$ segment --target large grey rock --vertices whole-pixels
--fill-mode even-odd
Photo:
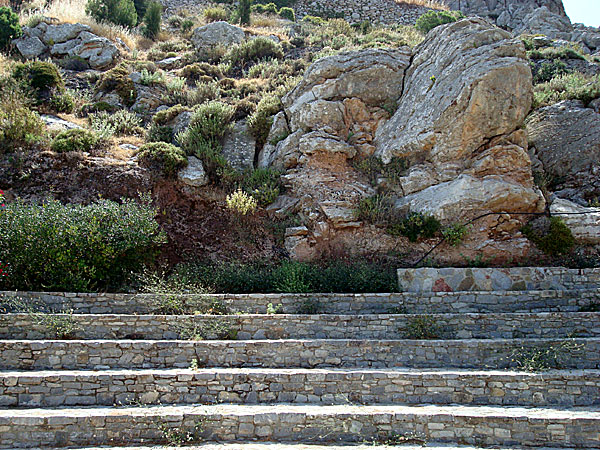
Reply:
[[[50,46],[77,38],[82,31],[91,31],[89,26],[77,23],[73,24],[69,23],[62,23],[64,24],[52,25],[48,25],[43,36],[42,41],[46,44]]]
[[[588,244],[600,244],[600,208],[583,207],[568,200],[555,197],[550,206],[550,210],[551,214],[558,215],[565,223],[571,231],[576,240],[581,243]]]
[[[521,42],[482,19],[471,18],[431,30],[424,42],[417,48],[404,82],[404,89],[395,115],[376,132],[376,153],[385,163],[395,156],[405,158],[411,166],[408,174],[398,180],[404,197],[397,202],[397,208],[409,211],[427,211],[444,220],[457,220],[473,216],[485,211],[537,211],[544,205],[540,194],[533,186],[530,161],[526,153],[527,143],[524,133],[517,131],[530,108],[532,96],[530,68]]]
[[[80,129],[81,127],[74,123],[65,120],[53,115],[42,114],[40,117],[44,122],[49,130],[58,131],[63,131],[73,129]]]
[[[221,45],[226,48],[232,45],[242,43],[245,38],[245,32],[240,28],[223,21],[216,22],[213,22],[201,27],[196,28],[193,32],[191,39],[197,51],[205,51]]]
[[[600,195],[600,115],[592,109],[586,108],[580,101],[564,101],[553,105],[539,109],[529,116],[526,123],[527,132],[529,136],[531,158],[540,162],[541,168],[554,183],[557,194],[561,197],[584,204],[589,200]]]
[[[256,146],[255,140],[249,131],[245,121],[240,121],[235,123],[229,132],[225,135],[222,152],[224,157],[233,168],[239,171],[253,169]]]
[[[188,186],[195,187],[200,187],[206,185],[209,181],[208,176],[205,171],[203,166],[202,161],[194,156],[188,156],[188,166],[178,172],[178,179]]]
[[[542,34],[552,38],[563,39],[570,40],[573,30],[572,24],[567,16],[558,14],[551,12],[545,5],[532,11],[523,18],[522,23],[514,28],[516,33]]]
[[[87,61],[92,69],[100,70],[105,69],[115,64],[120,53],[118,49],[111,41],[106,38],[97,36],[84,30],[78,37],[80,43],[68,52],[69,56],[83,59]]]
[[[46,52],[47,48],[45,44],[36,36],[30,37],[24,36],[24,37],[14,40],[13,43],[24,58],[29,59],[34,59],[39,57]]]

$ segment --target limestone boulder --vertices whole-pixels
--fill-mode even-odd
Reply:
[[[227,162],[235,169],[241,172],[254,168],[254,160],[256,148],[256,143],[254,138],[249,131],[246,121],[237,121],[224,137],[222,153]]]
[[[532,158],[537,164],[536,170],[545,173],[552,188],[558,196],[585,205],[588,201],[600,197],[600,114],[592,109],[584,107],[580,101],[565,101],[539,109],[529,116],[526,122],[526,127],[529,138],[529,152]]]
[[[202,163],[202,161],[194,156],[188,156],[188,166],[182,169],[178,173],[178,179],[185,184],[192,187],[200,187],[208,184],[209,180]]]
[[[64,24],[52,25],[48,25],[45,29],[42,40],[45,44],[50,46],[72,40],[78,37],[82,31],[91,31],[89,26],[77,23],[73,24],[69,23],[62,23]]]
[[[201,27],[196,28],[193,32],[191,39],[192,42],[197,51],[204,52],[213,48],[220,46],[227,48],[233,45],[242,43],[245,39],[245,32],[240,28],[223,21],[216,22],[213,22]]]
[[[553,38],[570,40],[573,32],[573,27],[568,16],[557,14],[549,10],[546,6],[542,6],[533,10],[523,18],[522,23],[513,29],[517,33],[541,34]]]
[[[430,212],[440,219],[455,221],[473,217],[484,212],[497,211],[533,212],[543,208],[543,199],[533,183],[525,133],[518,130],[530,109],[532,98],[531,71],[521,42],[508,33],[479,18],[470,18],[433,29],[422,44],[417,47],[405,79],[403,92],[394,116],[376,131],[375,154],[387,163],[394,157],[404,158],[411,164],[408,174],[398,180],[403,196],[395,203],[401,210]]]
[[[600,208],[594,207],[584,207],[568,200],[555,197],[550,206],[550,210],[551,214],[558,215],[565,223],[571,231],[575,239],[579,242],[585,244],[600,244]]]
[[[17,49],[25,59],[33,59],[37,58],[41,56],[47,51],[47,47],[38,37],[34,36],[25,36],[21,38],[15,40],[12,42],[16,45]]]

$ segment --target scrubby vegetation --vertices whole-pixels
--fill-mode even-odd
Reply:
[[[465,17],[460,11],[441,11],[431,10],[419,17],[415,25],[416,29],[425,34],[437,26],[454,22]]]
[[[15,39],[21,36],[22,32],[18,16],[9,6],[0,6],[0,50],[7,48],[12,39]]]
[[[592,76],[587,76],[578,72],[557,75],[548,82],[536,85],[534,89],[534,107],[540,107],[550,105],[565,100],[579,100],[587,105],[593,100],[600,97],[600,75]]]

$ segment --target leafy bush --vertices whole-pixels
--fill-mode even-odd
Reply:
[[[224,8],[220,6],[212,7],[206,8],[203,12],[203,16],[206,22],[210,22],[225,21],[229,18],[229,12]]]
[[[282,59],[284,55],[281,44],[265,37],[260,36],[244,42],[231,48],[224,57],[224,60],[232,66],[236,66],[244,68],[248,63],[257,62],[270,58],[278,59]]]
[[[442,231],[442,235],[446,241],[452,246],[456,247],[463,241],[469,231],[468,227],[459,223],[456,223],[446,227]]]
[[[31,62],[21,63],[14,66],[13,73],[13,77],[17,80],[22,82],[28,87],[32,89],[38,100],[47,100],[54,94],[63,93],[65,88],[64,81],[56,65],[47,61],[29,61]]]
[[[551,47],[545,48],[541,50],[532,50],[528,52],[528,57],[533,60],[544,59],[550,60],[563,59],[574,59],[585,60],[585,58],[580,52],[573,48],[566,46],[557,48]]]
[[[389,164],[385,164],[381,159],[376,156],[370,156],[365,158],[357,160],[353,163],[353,167],[367,176],[372,185],[377,185],[379,177],[386,178],[390,184],[397,184],[402,176],[404,176],[409,167],[409,162],[404,158],[394,156]]]
[[[240,19],[240,24],[244,25],[248,25],[250,22],[250,20],[251,0],[240,0],[239,3],[238,9],[239,21]]]
[[[465,17],[460,11],[440,11],[432,10],[420,16],[417,20],[415,25],[416,29],[425,34],[437,26],[454,22]]]
[[[27,107],[27,100],[17,89],[9,90],[5,89],[0,92],[0,155],[6,152],[10,152],[24,146],[39,141],[45,129],[44,124],[38,114]]]
[[[135,27],[138,21],[138,17],[135,5],[133,0],[88,0],[86,7],[86,13],[99,22],[108,22],[131,28]]]
[[[136,12],[138,18],[143,18],[146,12],[147,6],[147,0],[132,0],[134,1],[134,5]]]
[[[83,129],[72,129],[60,132],[54,139],[51,146],[52,150],[59,153],[76,151],[81,152],[88,152],[94,148],[98,142],[98,137],[91,131]]]
[[[324,293],[333,292],[340,293],[397,292],[398,288],[397,282],[396,267],[362,261],[358,262],[336,261],[318,264],[287,261],[281,264],[253,263],[249,264],[237,263],[224,263],[212,264],[188,263],[177,266],[168,278],[168,282],[178,284],[184,283],[191,286],[202,286],[202,292],[210,291],[214,293],[249,293],[302,292]]]
[[[136,113],[125,110],[119,110],[114,113],[109,113],[105,111],[89,114],[90,127],[97,132],[109,126],[112,130],[112,134],[119,135],[126,135],[141,134],[142,130],[141,125],[142,121]]]
[[[558,255],[567,253],[572,249],[575,244],[575,240],[570,230],[561,218],[557,217],[551,217],[548,224],[547,230],[543,230],[535,229],[529,224],[522,228],[521,230],[526,237],[536,244],[538,248],[548,255]]]
[[[65,92],[52,96],[49,102],[49,106],[55,111],[61,113],[66,113],[68,114],[73,112],[75,106],[75,102],[73,96],[69,93]]]
[[[408,339],[422,340],[427,339],[439,339],[441,331],[434,318],[429,315],[419,315],[415,316],[411,316],[407,322],[406,337]]]
[[[179,71],[178,75],[190,81],[194,82],[199,80],[203,77],[210,77],[211,81],[216,80],[223,78],[223,74],[219,67],[214,65],[208,64],[210,63],[195,63],[184,67]]]
[[[102,75],[97,84],[97,89],[107,92],[113,91],[117,93],[126,106],[131,106],[135,103],[137,96],[137,92],[134,83],[129,77],[129,70],[126,64],[122,63]]]
[[[254,213],[258,205],[257,200],[240,189],[226,196],[226,202],[227,208],[235,213],[235,214],[243,216]]]
[[[411,242],[415,242],[420,238],[430,238],[434,237],[436,233],[440,231],[441,225],[439,221],[434,217],[430,215],[418,212],[414,212],[407,216],[398,223],[394,224],[387,229],[392,235],[402,235],[407,237]]]
[[[276,4],[271,2],[272,3],[264,4],[256,4],[252,5],[251,10],[253,12],[260,14],[274,14],[272,15],[278,14],[278,9]]]
[[[295,13],[293,9],[288,7],[282,7],[279,11],[279,16],[283,18],[291,21],[295,21],[296,20]]]
[[[2,6],[0,9],[0,49],[6,49],[12,40],[18,38],[22,35],[22,30],[19,21],[18,15],[8,6]]]
[[[131,200],[123,200],[121,204],[103,199],[91,205],[62,205],[59,201],[49,200],[41,204],[27,204],[20,200],[8,204],[0,212],[0,260],[8,264],[10,274],[0,280],[3,289],[78,291],[98,290],[118,286],[129,272],[140,270],[144,264],[154,259],[158,245],[166,241],[154,217],[156,213],[146,198],[141,204]]]
[[[355,211],[358,220],[364,221],[375,224],[386,223],[389,219],[393,208],[392,199],[388,196],[383,194],[379,194],[371,197],[361,199]]]
[[[155,1],[151,1],[148,5],[145,13],[143,17],[144,26],[143,33],[145,36],[153,40],[157,38],[160,31],[161,24],[162,6],[159,2]]]
[[[260,5],[264,5],[268,7],[270,6],[268,5],[274,4],[276,9],[278,9],[284,7],[288,7],[292,6],[295,2],[297,0],[255,0],[254,2],[255,6]]]
[[[533,83],[534,85],[551,81],[555,77],[568,73],[567,66],[563,61],[559,60],[554,60],[552,61],[546,61],[541,64],[539,68],[533,67],[534,76],[533,77]]]
[[[242,183],[241,183],[243,190],[252,196],[257,201],[260,206],[264,207],[269,205],[275,201],[279,195],[281,190],[280,176],[279,172],[269,168],[260,168],[258,169],[248,171],[242,174]]]
[[[187,166],[187,157],[182,149],[169,143],[163,142],[154,142],[142,145],[139,150],[137,155],[139,160],[143,165],[162,172],[165,176],[170,177],[175,176],[179,170]]]
[[[255,138],[259,147],[263,145],[266,141],[272,125],[272,116],[281,111],[283,107],[280,98],[272,93],[263,97],[258,104],[254,113],[249,116],[247,122],[249,131]]]
[[[595,99],[600,97],[600,75],[590,76],[585,75],[578,72],[573,72],[566,74],[557,76],[549,82],[539,84],[534,87],[534,108],[550,105],[565,100],[581,100],[586,106]]]

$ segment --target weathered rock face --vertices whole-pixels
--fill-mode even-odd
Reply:
[[[594,208],[584,207],[570,201],[556,197],[551,203],[550,210],[551,214],[557,214],[565,223],[569,228],[577,241],[584,244],[600,244],[600,208]]]
[[[544,203],[533,185],[525,135],[517,130],[529,111],[532,97],[531,72],[521,43],[506,32],[490,25],[482,19],[467,19],[433,30],[416,50],[410,67],[406,73],[405,86],[395,115],[376,132],[376,154],[386,163],[395,156],[407,159],[411,165],[409,173],[399,181],[403,196],[396,205],[410,211],[427,210],[443,220],[465,218],[492,211],[537,211]]]
[[[555,193],[560,197],[585,205],[590,201],[600,197],[600,115],[591,108],[585,108],[580,101],[564,101],[554,105],[542,108],[534,112],[528,119],[526,124],[530,145],[529,151],[536,170],[545,172]]]
[[[42,21],[34,28],[24,27],[22,37],[13,41],[22,56],[27,59],[50,57],[57,59],[76,59],[82,63],[83,68],[91,68],[97,70],[107,69],[115,65],[119,57],[120,53],[116,45],[108,39],[91,33],[88,25],[66,23],[57,25],[50,25]]]
[[[244,41],[245,37],[244,31],[238,27],[222,21],[213,22],[201,27],[196,28],[193,33],[191,40],[197,51],[206,51],[217,46],[222,46],[226,48],[235,44],[239,44]]]
[[[178,172],[178,179],[188,186],[195,187],[200,187],[206,185],[209,181],[208,176],[205,171],[203,166],[202,161],[194,156],[188,156],[188,166]]]
[[[516,26],[511,28],[517,33],[542,34],[554,38],[570,40],[573,32],[573,27],[570,20],[567,16],[556,14],[550,11],[547,7],[544,6],[533,10],[523,18],[521,24],[516,23]]]
[[[245,121],[239,121],[234,124],[229,132],[224,137],[222,153],[227,162],[235,169],[241,172],[253,169],[256,143],[249,131]]]

